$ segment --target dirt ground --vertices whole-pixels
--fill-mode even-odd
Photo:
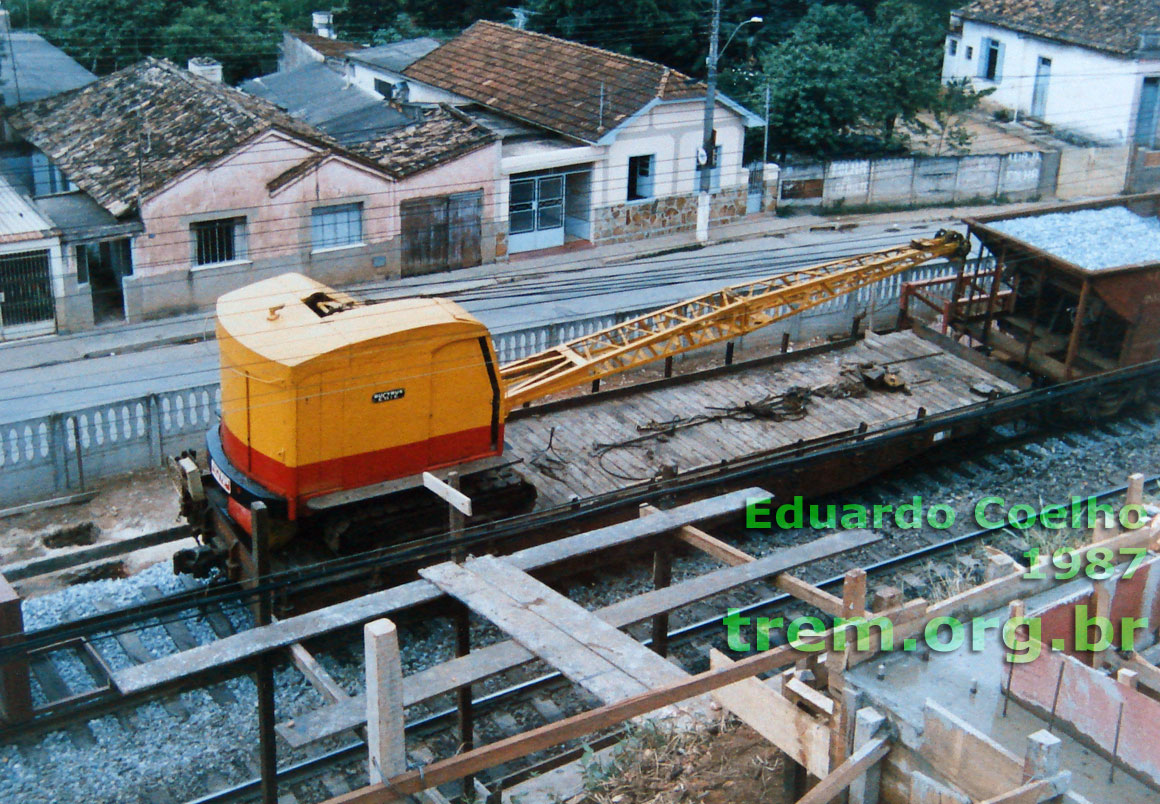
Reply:
[[[625,749],[616,755],[609,767],[588,769],[587,793],[570,800],[567,804],[676,804],[680,802],[698,802],[702,804],[791,804],[784,785],[784,775],[788,766],[778,749],[748,727],[730,719],[699,731],[664,734],[646,727],[633,735]]]
[[[177,496],[165,471],[159,467],[96,482],[89,489],[97,494],[87,502],[41,509],[0,519],[0,566],[83,549],[88,546],[127,538],[168,528],[179,524]],[[188,540],[133,553],[120,564],[120,571],[130,574],[169,558],[174,550],[188,545]],[[21,589],[22,593],[40,594],[87,577],[62,574]]]
[[[1017,127],[1005,127],[994,120],[991,113],[995,107],[987,105],[961,120],[961,124],[971,136],[972,140],[968,152],[972,154],[1002,154],[1044,150],[1043,146],[1037,143],[1030,137],[1019,136],[1022,130]],[[954,150],[944,143],[940,143],[937,134],[932,133],[924,136],[914,136],[910,146],[913,151],[923,154],[935,156],[955,156]],[[928,125],[933,125],[933,120],[927,116],[920,115],[920,120]]]

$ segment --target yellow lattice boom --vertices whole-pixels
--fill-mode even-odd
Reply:
[[[940,231],[934,238],[914,240],[909,244],[825,263],[726,288],[660,309],[503,366],[500,371],[506,387],[505,399],[509,409],[559,391],[718,342],[731,340],[882,280],[935,258],[965,258],[968,245],[962,234],[952,231]]]

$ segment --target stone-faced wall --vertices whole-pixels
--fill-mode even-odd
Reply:
[[[691,230],[696,227],[698,193],[691,193],[613,205],[594,211],[592,231],[594,243],[603,244],[650,238]],[[732,223],[745,216],[747,186],[738,186],[721,190],[712,197],[710,209],[710,225],[718,225]]]

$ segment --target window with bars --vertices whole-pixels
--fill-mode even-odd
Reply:
[[[194,263],[197,267],[246,259],[245,241],[245,217],[231,217],[191,223],[191,230],[194,248]]]
[[[316,208],[312,211],[312,246],[315,251],[323,249],[361,244],[363,239],[362,226],[362,203],[350,203]]]

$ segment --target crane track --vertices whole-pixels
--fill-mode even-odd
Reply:
[[[870,496],[898,496],[898,486],[914,483],[941,486],[948,475],[971,476],[970,466],[981,467],[1020,462],[1029,456],[1042,458],[1053,444],[1077,444],[1071,449],[1095,452],[1107,451],[1121,442],[1144,437],[1152,422],[1143,419],[1121,418],[1112,423],[1083,429],[1017,432],[1011,427],[986,449],[969,450],[956,457],[909,473],[895,473],[860,489]],[[579,711],[585,705],[554,672],[488,691],[477,699],[479,734],[488,741]],[[906,577],[913,577],[915,565],[937,559],[952,570],[958,568],[954,551],[987,540],[1019,559],[1022,546],[1001,528],[984,528],[971,531],[870,562],[860,562],[875,584],[891,583],[921,594]],[[343,787],[359,785],[365,757],[361,743],[356,742],[328,750],[322,757],[304,760],[282,771],[289,793],[304,804],[344,792]],[[707,645],[720,640],[722,606],[707,600],[673,616],[685,622],[671,632],[671,655],[692,670],[701,669]],[[421,762],[454,750],[454,708],[428,712],[408,723],[412,759]],[[194,786],[207,791],[223,787],[196,800],[204,804],[245,800],[255,795],[254,781],[231,786],[220,770],[208,771]],[[759,584],[747,591],[762,597],[756,603],[750,599],[743,609],[746,614],[778,612],[780,608],[799,609],[802,605]],[[154,796],[155,801],[182,801],[187,794],[174,791]],[[243,762],[234,775],[253,776],[254,762]],[[825,579],[810,579],[823,587],[841,581],[840,572]],[[1123,485],[1095,493],[1101,499],[1123,493]],[[77,728],[88,728],[74,722],[67,733],[77,743]],[[528,770],[516,767],[504,769],[504,774],[525,775]],[[132,717],[132,713],[118,713],[117,718]],[[182,790],[189,790],[188,782],[181,783]],[[492,786],[500,779],[489,778]],[[510,672],[502,682],[510,682]]]

